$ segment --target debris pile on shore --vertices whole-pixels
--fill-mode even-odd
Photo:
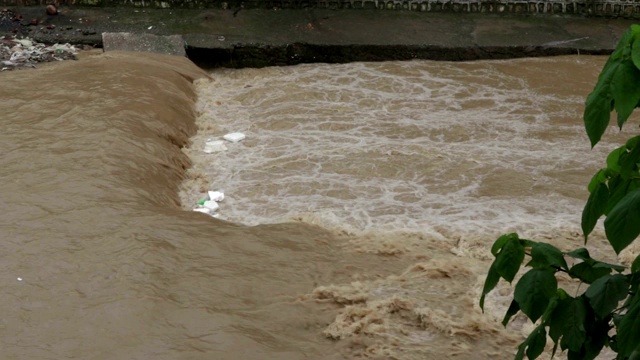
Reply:
[[[28,38],[19,39],[8,36],[0,39],[0,71],[11,70],[22,67],[34,67],[37,63],[68,60],[76,60],[77,49],[73,45],[67,44],[59,44],[47,45],[42,43],[38,43]]]

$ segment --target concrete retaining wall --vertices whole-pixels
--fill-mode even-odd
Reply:
[[[0,0],[0,6],[26,6],[41,5],[53,3],[66,5],[89,6],[125,6],[163,8],[217,8],[234,10],[240,8],[285,9],[306,8],[310,7],[340,9],[370,9],[433,12],[450,12],[499,13],[530,14],[572,14],[636,18],[640,18],[640,0],[580,0],[576,1],[568,0],[468,0]]]

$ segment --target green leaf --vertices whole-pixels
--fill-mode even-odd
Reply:
[[[617,119],[619,128],[621,128],[633,111],[640,98],[640,86],[637,85],[640,83],[640,71],[630,59],[624,59],[617,68],[611,79],[611,93],[615,101],[614,106],[618,115]]]
[[[632,60],[635,66],[640,69],[640,37],[636,36],[635,35],[635,39],[632,44],[632,50],[631,57],[632,55]],[[631,25],[634,26],[638,26],[636,25]]]
[[[613,335],[610,340],[608,346],[609,344],[609,346],[613,352],[618,353],[618,346],[617,339],[617,335]]]
[[[568,266],[565,260],[562,252],[555,247],[549,244],[545,243],[532,243],[532,248],[531,253],[532,261],[539,265],[546,266],[550,266],[564,269],[568,271]]]
[[[611,211],[604,222],[607,238],[617,254],[618,254],[632,242],[640,233],[640,190],[634,190],[626,195]]]
[[[609,315],[617,306],[619,302],[627,297],[629,285],[625,276],[620,274],[615,274],[602,277],[593,282],[584,294],[589,300],[589,302],[595,313],[600,319],[603,319]]]
[[[580,259],[585,262],[577,264],[572,268],[570,272],[575,271],[576,275],[583,271],[587,271],[591,269],[586,269],[587,265],[593,269],[613,269],[619,272],[626,270],[624,266],[606,263],[592,259],[587,249],[583,248],[580,248],[567,253],[565,255],[575,258]],[[598,278],[606,274],[610,273],[610,270],[602,273],[602,275],[597,276]]]
[[[528,359],[532,360],[537,358],[542,352],[546,343],[546,332],[543,325],[538,325],[531,333],[518,347],[518,351],[515,357],[515,360],[523,360],[525,353],[525,348]]]
[[[591,260],[590,254],[586,248],[578,248],[565,254],[572,257],[583,260]]]
[[[599,183],[593,192],[591,193],[583,210],[581,224],[586,244],[588,236],[593,230],[599,218],[603,215],[606,208],[609,195],[609,189],[605,183]]]
[[[548,322],[548,321],[553,313],[559,302],[562,298],[562,294],[559,294],[559,291],[563,289],[558,289],[556,296],[555,296],[551,298],[547,307],[545,310],[544,314],[542,316],[542,322],[544,323]]]
[[[626,269],[624,266],[607,263],[594,260],[592,264],[594,269],[604,268],[611,269],[616,270],[614,271],[620,272],[624,271]]]
[[[621,165],[620,164],[620,156],[624,153],[626,152],[626,146],[622,146],[613,150],[607,157],[606,161],[608,170],[618,173],[620,170]]]
[[[502,278],[503,278],[509,282],[512,282],[521,265],[525,255],[524,247],[520,243],[520,241],[510,238],[504,245],[496,257],[495,263],[496,265],[496,269]]]
[[[586,131],[591,143],[592,148],[598,143],[609,124],[610,118],[610,109],[612,98],[608,91],[608,87],[610,82],[609,76],[606,80],[606,84],[601,85],[594,90],[587,98],[587,100],[584,115],[584,120]]]
[[[630,287],[630,291],[636,293],[640,291],[640,255],[638,255],[634,260],[631,266],[631,273],[629,276],[629,281],[631,285]]]
[[[480,307],[484,313],[484,303],[485,295],[495,288],[499,281],[500,277],[499,273],[498,273],[494,262],[490,267],[483,288],[482,294],[480,300]]]
[[[566,309],[568,302],[573,298],[569,297],[558,299],[555,309],[551,312],[551,316],[548,317],[547,325],[549,326],[549,335],[552,340],[557,343],[563,334],[565,325]]]
[[[584,360],[584,348],[581,348],[579,352],[571,351],[573,350],[568,350],[567,355],[567,360]]]
[[[637,164],[640,159],[640,147],[638,144],[638,137],[636,136],[626,143],[628,144],[633,141],[634,145],[630,146],[626,144],[626,148],[631,151],[629,152],[625,151],[620,157],[620,176],[624,179],[638,178]],[[640,86],[637,87],[640,89]]]
[[[520,309],[518,303],[514,300],[513,299],[502,321],[502,325],[506,327],[506,326],[513,315],[514,316]]]
[[[592,318],[587,320],[586,325],[587,325],[586,329],[588,337],[584,344],[583,348],[584,352],[582,360],[593,360],[599,355],[602,349],[607,343],[609,338],[608,333],[610,329],[609,322],[609,318],[602,321],[596,321]]]
[[[607,178],[607,173],[606,169],[600,169],[592,178],[588,186],[588,190],[591,194],[593,192],[598,184],[606,182]]]
[[[631,45],[638,32],[637,25],[631,25],[631,27],[624,32],[616,47],[611,55],[609,60],[614,59],[612,58],[618,59],[622,57],[626,50],[630,50]],[[608,60],[604,68],[606,68],[609,64]]]
[[[585,323],[586,319],[586,306],[583,298],[579,297],[563,302],[564,306],[562,309],[565,313],[564,320],[563,336],[560,344],[562,349],[568,349],[579,353],[586,339]]]
[[[617,328],[617,336],[619,356],[621,359],[629,356],[636,350],[639,344],[640,334],[640,302],[637,302],[631,306]]]
[[[632,296],[630,295],[626,300],[623,304],[622,307],[627,309],[629,308],[634,304],[640,301],[640,297],[638,296]],[[637,294],[638,279],[634,278],[633,274],[629,274],[631,275],[627,275],[628,279],[631,284],[631,289],[630,294],[633,292],[633,294]],[[614,319],[615,320],[616,320],[616,315],[618,315],[619,314],[614,312],[612,315]],[[622,316],[617,319],[621,321],[624,316],[625,315],[620,315]]]
[[[526,339],[525,342],[521,343],[518,347],[518,350],[514,358],[514,360],[522,360],[524,359],[525,351],[527,344]]]
[[[584,115],[585,128],[592,147],[598,142],[609,124],[612,106],[616,106],[614,100],[617,94],[623,103],[620,107],[622,110],[626,109],[626,102],[627,98],[618,93],[614,94],[615,89],[612,89],[612,81],[615,84],[627,84],[619,81],[622,75],[617,75],[618,70],[626,73],[625,69],[620,70],[621,64],[631,62],[631,43],[634,38],[633,29],[629,29],[623,35],[612,54],[609,58],[599,76],[593,91],[587,97]]]
[[[640,143],[640,136],[637,136],[630,138],[626,141],[625,146],[629,149],[634,147]]]
[[[575,298],[568,297],[560,300],[548,323],[549,329],[549,336],[557,343],[560,338],[560,347],[564,350],[568,348],[572,351],[579,353],[586,340],[586,335],[585,326],[587,311],[587,306],[583,297]]]
[[[546,344],[546,331],[543,325],[540,325],[531,333],[527,339],[528,345],[526,352],[528,359],[532,360],[537,358],[543,351]]]
[[[589,262],[582,262],[575,265],[570,269],[569,274],[572,278],[576,278],[588,284],[592,283],[599,278],[600,278],[611,273],[611,268],[596,268]]]
[[[491,249],[491,253],[495,256],[498,254],[503,247],[508,241],[513,239],[516,240],[518,239],[518,235],[514,233],[510,234],[506,234],[499,237],[494,243]]]
[[[621,176],[617,175],[608,182],[609,191],[610,193],[608,202],[607,207],[605,210],[605,215],[608,215],[617,204],[630,191],[630,187],[633,180],[627,179],[623,179]]]
[[[545,268],[533,268],[525,274],[518,282],[515,288],[514,297],[520,307],[521,311],[527,315],[533,322],[537,321],[544,312],[548,305],[551,298],[556,294],[557,282],[553,271]]]

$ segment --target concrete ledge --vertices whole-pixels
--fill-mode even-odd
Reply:
[[[183,56],[187,55],[191,60],[203,66],[254,67],[319,62],[374,61],[416,59],[455,60],[497,59],[531,56],[542,56],[576,54],[606,54],[611,52],[622,35],[635,21],[631,19],[591,18],[579,16],[563,16],[535,15],[509,16],[471,13],[461,14],[408,11],[350,10],[307,9],[303,10],[198,10],[176,9],[86,8],[61,6],[57,15],[47,16],[43,8],[25,7],[5,11],[5,27],[0,26],[0,35],[24,36],[43,43],[65,43],[103,47],[107,50],[148,51]]]
[[[167,35],[163,36],[146,33],[127,33],[129,32],[113,33],[106,32],[102,34],[103,48],[105,52],[110,51],[127,51],[150,52],[171,55],[186,56],[184,39],[179,35]]]

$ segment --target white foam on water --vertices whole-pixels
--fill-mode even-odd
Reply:
[[[601,64],[583,63],[569,57],[555,59],[548,65],[560,67],[557,73],[545,68],[545,59],[503,62],[443,63],[425,61],[328,65],[301,65],[296,67],[213,71],[213,80],[198,82],[199,99],[197,106],[202,136],[220,135],[233,131],[243,131],[248,139],[228,147],[229,151],[211,157],[205,170],[213,187],[225,189],[228,196],[220,218],[250,225],[300,220],[356,232],[379,231],[417,232],[437,235],[443,231],[465,234],[494,234],[506,231],[544,231],[561,228],[579,229],[579,215],[587,196],[586,185],[592,173],[603,164],[606,154],[617,144],[605,142],[591,152],[581,120],[585,95],[594,83]],[[562,78],[562,67],[583,67],[588,80]]]

